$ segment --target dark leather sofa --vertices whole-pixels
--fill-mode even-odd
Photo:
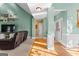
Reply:
[[[28,32],[26,31],[17,31],[19,32],[15,32],[13,37],[7,40],[5,39],[6,40],[2,39],[4,40],[0,40],[0,49],[3,50],[10,50],[16,48],[18,46],[27,39]]]

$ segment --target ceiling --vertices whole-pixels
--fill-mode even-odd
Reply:
[[[35,13],[31,14],[35,17],[34,18],[38,19],[38,20],[46,17],[47,16],[47,12],[45,11],[46,12]]]
[[[38,13],[38,11],[35,9],[38,7],[42,8],[41,9],[39,12],[48,11],[46,10],[52,5],[49,3],[27,3],[27,5],[28,5],[30,10],[31,10],[32,13]]]
[[[17,3],[19,6],[30,14],[34,16],[34,18],[42,18],[46,17],[48,8],[51,8],[49,7],[53,4],[51,3]],[[35,8],[40,7],[41,8],[40,11],[39,11]]]

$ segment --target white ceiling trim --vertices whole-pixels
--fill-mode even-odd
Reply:
[[[54,9],[54,15],[56,15],[60,13],[62,11],[68,11],[65,9]]]
[[[42,13],[37,13],[33,14],[34,18],[39,19],[41,19],[47,17],[47,12],[40,12]]]
[[[37,13],[33,13],[33,15],[38,15],[47,14],[47,12],[41,12]]]

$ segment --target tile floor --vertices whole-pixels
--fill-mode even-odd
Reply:
[[[28,53],[32,46],[34,40],[32,39],[28,39],[25,41],[17,47],[15,49],[11,50],[0,50],[0,53],[6,53],[7,54],[8,52],[8,56],[28,56]]]

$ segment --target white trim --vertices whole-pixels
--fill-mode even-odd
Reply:
[[[32,39],[39,38],[41,37],[32,37]],[[48,38],[46,37],[42,37],[46,39]]]
[[[30,38],[33,39],[35,39],[35,37]]]
[[[31,36],[27,36],[27,39],[32,39]]]
[[[50,47],[52,48],[48,47],[48,50],[54,50],[54,47]]]
[[[58,14],[62,11],[68,11],[65,9],[54,9],[54,16]]]
[[[67,48],[67,45],[65,44],[61,41],[57,40],[59,42],[65,47]]]
[[[63,17],[59,18],[60,19],[53,21],[56,23],[63,20]],[[55,26],[56,26],[56,25],[55,24]]]
[[[67,9],[54,9],[54,11],[67,11]]]

